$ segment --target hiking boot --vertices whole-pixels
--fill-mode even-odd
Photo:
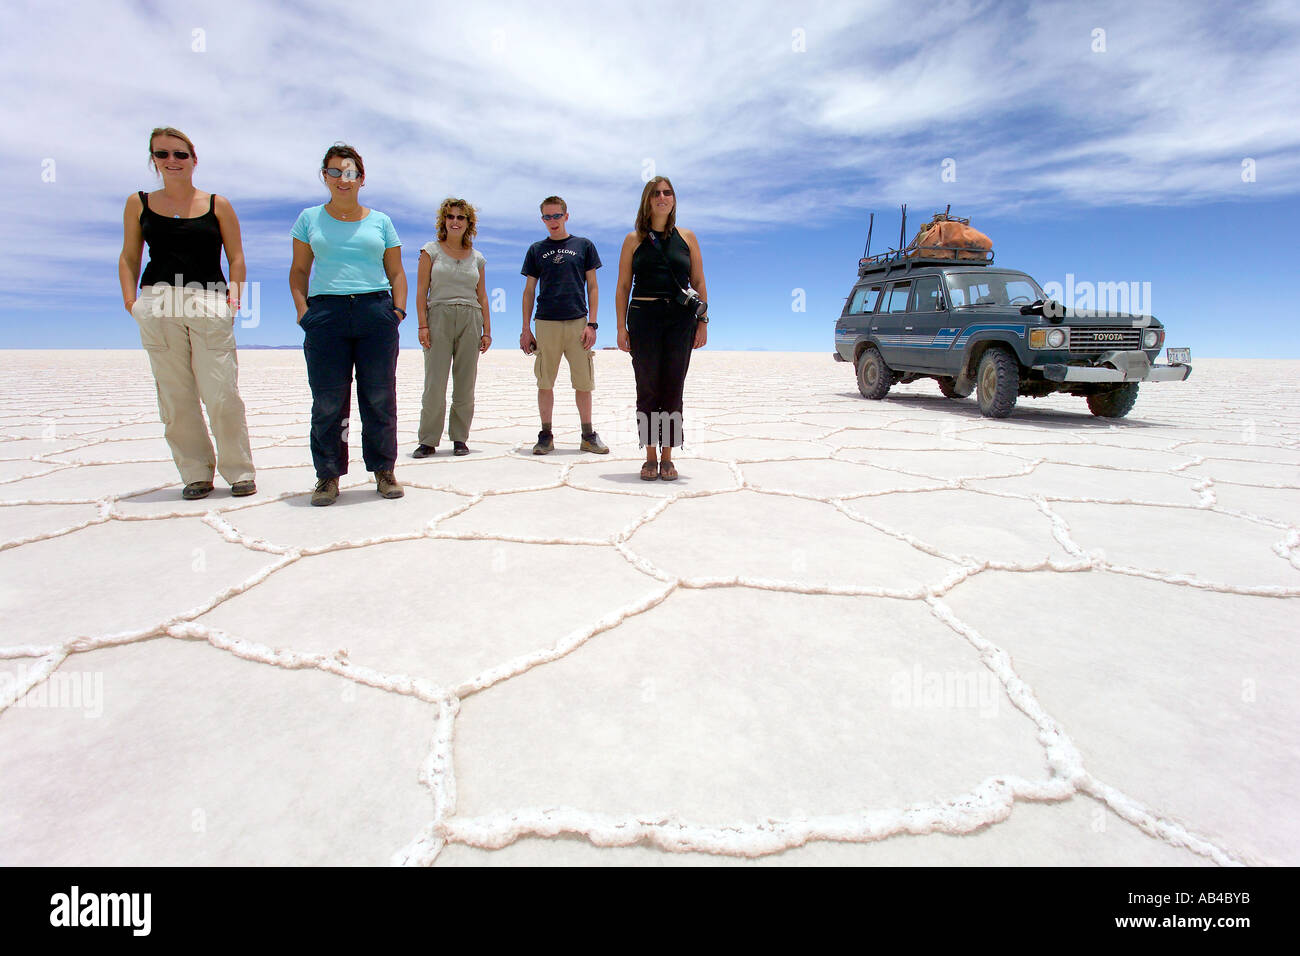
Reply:
[[[456,456],[467,456],[470,452],[466,443],[462,441],[453,441],[453,454]]]
[[[212,481],[198,481],[186,484],[182,492],[182,498],[186,500],[198,500],[206,497],[212,492],[214,487]]]
[[[385,498],[392,499],[403,497],[404,491],[401,485],[396,482],[392,469],[374,472],[377,486],[377,493]]]
[[[538,440],[531,451],[535,455],[542,455],[547,454],[553,450],[553,434],[549,431],[540,431],[538,435]]]
[[[232,496],[237,497],[249,496],[256,493],[256,486],[254,480],[250,479],[236,482],[231,486]]]
[[[436,446],[432,446],[424,444],[419,444],[417,448],[413,453],[412,458],[420,459],[434,455],[436,451]]]
[[[609,450],[608,446],[602,441],[597,433],[594,431],[588,435],[583,435],[580,447],[582,451],[600,454],[607,454]]]
[[[327,506],[333,504],[339,493],[338,477],[319,479],[312,493],[311,502],[312,506]]]

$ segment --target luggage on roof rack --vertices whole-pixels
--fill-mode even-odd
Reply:
[[[930,221],[923,225],[904,252],[909,257],[922,256],[926,258],[968,261],[986,261],[991,258],[992,242],[988,236],[970,226],[968,218],[953,217],[946,212],[940,213],[936,212]]]
[[[950,205],[944,212],[937,212],[921,228],[908,246],[869,256],[870,232],[864,255],[859,261],[859,275],[880,270],[906,269],[924,263],[945,264],[957,261],[974,265],[987,265],[993,261],[992,241],[988,236],[970,226],[968,218],[950,216]],[[906,234],[906,204],[902,208],[902,218],[899,241],[901,247]]]

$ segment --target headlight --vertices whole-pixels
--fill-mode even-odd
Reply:
[[[1061,329],[1053,329],[1048,331],[1046,339],[1047,345],[1051,348],[1060,348],[1064,346],[1066,339],[1065,332]]]
[[[1143,334],[1143,349],[1153,349],[1158,347],[1159,340],[1159,336],[1157,331],[1153,329],[1148,329]]]

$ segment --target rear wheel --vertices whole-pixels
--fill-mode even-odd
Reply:
[[[973,386],[966,386],[963,390],[958,390],[956,386],[956,378],[948,376],[945,376],[936,378],[941,392],[946,398],[953,399],[963,399],[969,396],[973,390]]]
[[[878,400],[884,398],[893,383],[894,374],[885,363],[879,351],[873,346],[867,346],[859,356],[857,364],[857,379],[861,394],[868,399]]]
[[[1138,383],[1127,383],[1117,388],[1109,391],[1087,396],[1088,407],[1094,416],[1116,418],[1123,417],[1129,413],[1135,404],[1139,387]]]
[[[1019,387],[1019,367],[1017,361],[1009,352],[995,346],[988,349],[980,359],[977,376],[978,402],[982,414],[987,417],[1002,418],[1009,416],[1015,405]]]

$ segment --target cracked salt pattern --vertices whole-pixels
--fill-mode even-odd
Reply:
[[[0,422],[0,719],[0,863],[268,863],[701,862],[727,857],[782,862],[1289,864],[1300,862],[1295,743],[1300,690],[1292,644],[1300,585],[1300,392],[1297,362],[1200,362],[1188,383],[1144,387],[1130,419],[1096,420],[1078,398],[1022,399],[1014,418],[991,422],[927,381],[896,387],[884,403],[859,398],[850,369],[821,355],[696,353],[687,385],[687,440],[676,485],[638,481],[630,365],[621,353],[600,352],[596,426],[614,451],[603,458],[577,453],[577,421],[561,386],[554,455],[534,458],[535,392],[527,359],[501,350],[482,360],[471,457],[410,460],[421,387],[420,354],[404,351],[399,366],[402,501],[379,500],[360,461],[360,421],[352,422],[354,468],[333,508],[312,509],[306,375],[297,352],[240,354],[260,494],[184,502],[163,438],[143,352],[6,352]],[[102,717],[41,703],[55,681],[104,677]],[[941,683],[946,674],[979,689],[979,704]]]

